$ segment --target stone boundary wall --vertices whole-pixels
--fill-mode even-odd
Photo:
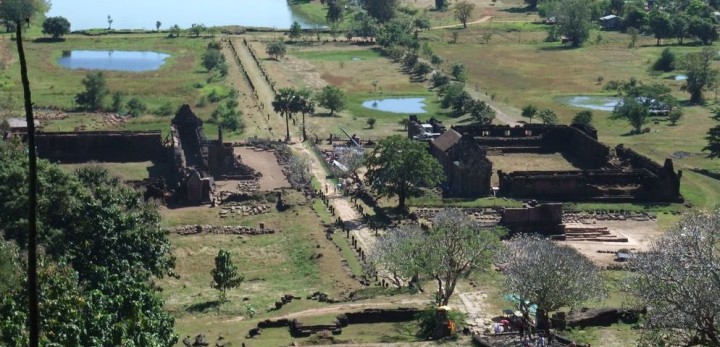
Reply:
[[[277,232],[274,229],[262,227],[258,228],[242,226],[223,226],[201,225],[188,225],[184,226],[180,226],[168,229],[171,233],[181,235],[211,234],[242,235],[260,235],[273,234]]]
[[[68,163],[83,163],[92,161],[103,162],[135,162],[154,161],[163,158],[164,150],[161,131],[98,131],[94,132],[37,132],[36,140],[39,157],[53,162]]]

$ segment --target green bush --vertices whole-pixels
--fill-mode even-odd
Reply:
[[[156,110],[155,110],[154,114],[158,115],[159,116],[170,116],[174,114],[176,110],[172,105],[170,102],[167,102],[164,104]]]
[[[660,56],[655,62],[653,66],[653,70],[660,71],[669,72],[675,70],[675,63],[676,57],[674,53],[669,48],[665,48],[662,52]]]
[[[128,112],[131,116],[136,117],[140,116],[141,115],[147,111],[147,105],[140,100],[136,97],[134,97],[129,100],[127,104]]]

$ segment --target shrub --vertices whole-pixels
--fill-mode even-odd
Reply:
[[[572,124],[592,125],[591,124],[593,116],[592,112],[588,110],[584,111],[578,112],[572,120]]]
[[[374,118],[368,118],[367,121],[366,121],[369,127],[369,128],[373,129],[376,123],[376,119]]]
[[[140,100],[136,97],[132,97],[127,103],[128,112],[131,116],[136,117],[140,116],[141,115],[145,112],[147,111],[147,105]]]
[[[437,88],[442,87],[450,83],[450,77],[441,72],[437,71],[435,71],[431,76],[431,80],[432,86],[433,88]]]
[[[675,70],[675,63],[676,57],[674,53],[669,48],[665,48],[662,52],[660,56],[655,62],[653,66],[653,70],[660,71],[669,72]]]
[[[175,109],[170,102],[167,102],[160,107],[153,113],[159,116],[170,116],[174,114],[175,113]]]
[[[214,89],[208,94],[207,98],[208,100],[209,101],[213,103],[221,101],[224,97]]]
[[[202,107],[206,106],[208,101],[206,96],[201,96],[201,98],[197,101],[196,106],[198,107]]]

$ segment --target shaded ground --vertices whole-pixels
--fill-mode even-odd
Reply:
[[[246,147],[236,147],[234,150],[234,154],[240,156],[243,163],[249,166],[253,169],[262,174],[262,176],[259,181],[261,191],[271,191],[278,188],[291,187],[282,171],[282,167],[278,163],[277,159],[273,153],[268,151],[262,151]]]

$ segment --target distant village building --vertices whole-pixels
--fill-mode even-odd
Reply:
[[[599,19],[601,27],[605,30],[614,30],[619,29],[622,19],[621,17],[614,15],[609,15],[602,17]]]
[[[9,118],[0,122],[0,134],[4,140],[5,139],[10,137],[21,136],[27,134],[28,130],[28,124],[25,119],[19,118]],[[36,129],[40,127],[40,122],[36,120],[34,121]]]

